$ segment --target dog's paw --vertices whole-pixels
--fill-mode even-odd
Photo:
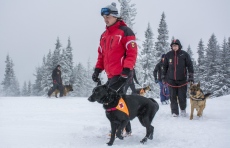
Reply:
[[[121,140],[125,139],[124,138],[124,137],[120,135],[121,136],[116,136]]]
[[[111,142],[105,143],[109,146],[112,146],[114,144]]]
[[[140,141],[143,145],[144,144],[147,142],[147,137],[146,137],[144,138]]]

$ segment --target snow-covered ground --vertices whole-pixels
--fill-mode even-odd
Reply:
[[[87,148],[99,148],[108,147],[106,144],[109,140],[107,135],[110,129],[110,124],[106,117],[101,104],[88,102],[87,98],[67,97],[62,99],[39,97],[0,97],[0,148],[78,148],[82,147]],[[169,105],[160,105],[160,108],[154,119],[152,124],[155,128],[154,139],[147,142],[147,144],[143,145],[138,142],[145,136],[145,128],[141,126],[137,118],[131,122],[132,126],[133,135],[122,140],[116,139],[114,143],[113,147],[138,148],[142,147],[163,148],[230,148],[230,115],[230,95],[222,97],[207,100],[207,105],[204,111],[204,116],[200,118],[195,117],[194,121],[189,120],[190,108],[190,103],[188,99],[187,117],[171,117]],[[159,102],[159,98],[155,100]]]

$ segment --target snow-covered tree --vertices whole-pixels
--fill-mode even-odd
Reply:
[[[161,55],[164,53],[167,53],[170,49],[168,41],[169,36],[168,38],[168,35],[167,24],[165,20],[165,15],[163,11],[161,18],[158,30],[159,35],[158,33],[158,35],[157,40],[155,44],[156,52],[157,50],[156,57],[158,57],[159,61],[161,59]]]
[[[156,93],[157,92],[153,90],[157,87],[156,86],[154,82],[154,79],[153,74],[154,68],[157,63],[156,58],[156,53],[154,49],[153,42],[154,44],[153,34],[152,30],[150,26],[150,23],[148,23],[147,30],[145,32],[145,41],[143,43],[143,48],[141,52],[140,63],[142,67],[140,81],[140,83],[146,85],[150,85],[151,89],[153,89],[152,93]]]
[[[30,80],[28,83],[27,94],[27,96],[31,96],[32,94],[32,85]]]
[[[6,57],[6,62],[5,60],[6,65],[5,70],[4,79],[2,83],[1,83],[3,86],[3,95],[8,96],[19,96],[20,94],[20,88],[18,80],[16,78],[13,67],[14,65],[12,60],[8,54]]]
[[[132,29],[133,29],[133,25],[136,23],[134,23],[135,17],[137,13],[136,11],[135,4],[130,4],[131,0],[117,0],[120,2],[121,10],[120,8],[120,13],[121,17],[127,25],[129,27]]]
[[[22,88],[21,95],[22,96],[27,96],[27,85],[26,81],[25,81]]]
[[[55,69],[58,64],[60,64],[61,57],[61,53],[60,55],[62,45],[61,44],[59,38],[57,38],[57,44],[56,42],[55,47],[52,58],[52,65],[53,63],[52,69]]]
[[[197,81],[205,80],[204,79],[203,74],[205,71],[205,67],[206,69],[205,64],[205,51],[204,44],[201,38],[200,41],[199,41],[197,50],[198,56],[197,71],[195,71],[197,75]]]

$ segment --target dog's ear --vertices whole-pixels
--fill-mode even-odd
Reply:
[[[197,85],[197,87],[201,88],[200,87],[200,80]]]
[[[191,81],[190,83],[190,87],[191,87],[193,83]]]

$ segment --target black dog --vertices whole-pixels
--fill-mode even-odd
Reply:
[[[116,91],[110,88],[109,89],[107,85],[101,85],[94,88],[93,93],[88,99],[91,103],[96,101],[99,103],[103,104],[103,106],[106,111],[106,115],[109,120],[111,124],[111,131],[112,129],[110,141],[106,144],[111,145],[112,145],[115,139],[115,134],[119,139],[123,139],[122,134],[121,136],[122,131],[129,121],[137,117],[142,125],[142,126],[146,127],[146,133],[145,137],[139,142],[143,143],[147,142],[147,138],[148,139],[152,140],[153,138],[154,127],[151,124],[152,121],[155,115],[159,108],[158,104],[154,99],[141,96],[137,95],[129,95],[123,96],[119,95]],[[127,107],[128,109],[128,114],[127,111]],[[124,102],[121,101],[124,100]],[[124,109],[124,111],[121,110]]]

